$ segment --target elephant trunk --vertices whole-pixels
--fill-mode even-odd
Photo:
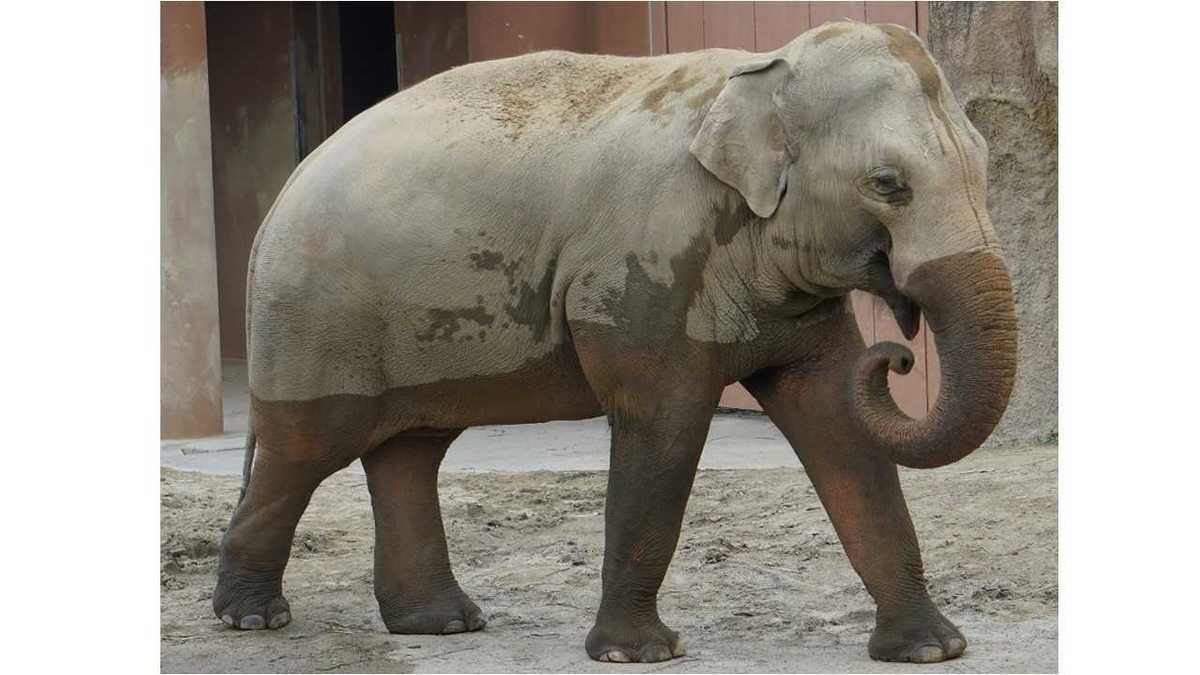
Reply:
[[[1011,282],[1002,258],[989,251],[980,250],[956,254],[922,264],[909,276],[903,292],[920,306],[934,335],[941,363],[941,387],[935,403],[924,420],[913,420],[898,409],[888,390],[888,370],[906,374],[913,365],[912,352],[897,343],[879,343],[866,350],[856,361],[849,387],[857,419],[870,441],[899,465],[914,468],[933,468],[958,461],[980,446],[996,426],[1006,408],[1015,377],[1017,349],[1016,316]]]

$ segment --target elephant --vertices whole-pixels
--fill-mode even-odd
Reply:
[[[675,550],[698,461],[723,387],[742,382],[794,449],[877,609],[867,654],[882,661],[936,662],[961,656],[967,641],[929,598],[919,547],[896,467],[935,468],[960,460],[985,442],[1006,408],[1016,369],[1016,319],[1011,280],[986,206],[988,145],[967,118],[921,39],[902,26],[848,21],[818,25],[772,53],[720,49],[638,58],[547,51],[457,67],[389,97],[345,124],[296,167],[256,234],[247,277],[246,316],[251,416],[241,497],[220,546],[214,614],[236,629],[280,628],[292,619],[282,580],[297,522],[321,480],[361,459],[375,520],[374,590],[383,622],[392,633],[444,634],[482,629],[486,619],[452,573],[436,488],[439,466],[454,439],[468,427],[607,417],[611,432],[600,600],[584,649],[593,660],[655,663],[685,654],[682,640],[658,615],[657,594]],[[882,297],[910,340],[924,317],[941,357],[940,392],[924,419],[905,416],[889,395],[888,374],[909,372],[914,355],[899,343],[864,344],[847,298],[856,288]]]

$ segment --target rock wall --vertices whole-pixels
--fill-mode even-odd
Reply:
[[[1058,287],[1057,44],[1058,18],[1055,3],[982,3],[930,2],[927,43],[947,77],[960,104],[989,145],[989,210],[1006,252],[1015,287],[1020,336],[1018,373],[1014,394],[1006,414],[992,440],[996,442],[1058,439]]]

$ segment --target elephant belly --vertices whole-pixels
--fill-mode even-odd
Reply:
[[[563,348],[528,362],[512,372],[497,374],[472,376],[389,390],[381,396],[381,428],[389,431],[419,427],[454,428],[492,424],[516,424],[588,418],[603,414],[603,410],[585,379],[573,350]]]
[[[492,424],[516,424],[587,418],[604,414],[601,406],[587,384],[573,350],[563,347],[507,373],[463,377],[390,388],[376,394],[332,394],[306,400],[265,400],[252,390],[253,422],[261,446],[282,449],[293,459],[339,458],[347,462],[404,430],[423,428],[455,429]]]

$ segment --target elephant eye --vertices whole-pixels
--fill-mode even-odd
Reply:
[[[893,203],[907,201],[911,196],[911,190],[904,182],[898,171],[890,167],[879,167],[869,172],[865,178],[864,183],[871,191],[889,203]]]

